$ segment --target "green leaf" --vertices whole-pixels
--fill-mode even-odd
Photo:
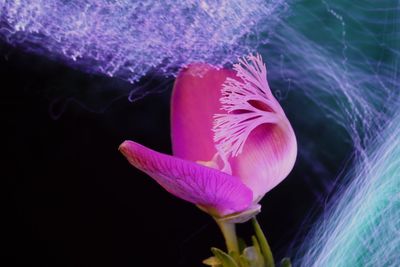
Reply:
[[[286,257],[282,259],[280,263],[280,266],[283,267],[292,267],[291,261],[290,258]]]
[[[217,259],[221,262],[223,267],[239,267],[233,258],[228,254],[217,248],[211,248],[212,253],[214,254]]]
[[[275,267],[273,256],[270,248],[266,238],[260,226],[255,217],[252,220],[253,225],[257,239],[259,243],[261,251],[264,257],[266,267]]]

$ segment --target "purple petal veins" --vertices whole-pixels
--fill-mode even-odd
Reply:
[[[121,151],[132,165],[144,172],[154,179],[165,189],[172,194],[182,199],[200,206],[212,214],[218,216],[222,216],[245,210],[251,205],[253,197],[252,191],[243,184],[240,179],[217,170],[189,161],[156,152],[132,141],[125,141],[120,147]]]

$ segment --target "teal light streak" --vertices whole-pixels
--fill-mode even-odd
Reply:
[[[400,128],[400,112],[398,112],[384,132],[380,134],[367,150],[368,159],[358,164],[354,171],[349,174],[350,184],[340,195],[332,210],[321,222],[309,244],[307,252],[303,258],[301,266],[313,266],[336,267],[347,266],[352,267],[363,266],[400,266]]]

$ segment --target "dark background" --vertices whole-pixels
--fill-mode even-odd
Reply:
[[[3,146],[2,177],[6,184],[6,208],[3,215],[6,251],[2,261],[12,265],[39,266],[202,266],[201,261],[211,255],[209,248],[213,245],[224,249],[224,242],[213,219],[192,205],[170,195],[148,177],[130,166],[117,149],[120,143],[127,139],[134,140],[161,152],[171,153],[169,130],[169,100],[173,79],[154,76],[145,78],[137,85],[82,72],[44,58],[27,54],[16,48],[0,45],[1,108],[0,115]],[[328,198],[337,186],[335,177],[344,164],[350,149],[346,142],[339,143],[330,137],[343,134],[321,118],[316,117],[311,121],[307,119],[307,113],[314,114],[320,109],[296,91],[292,91],[280,100],[298,136],[299,156],[295,168],[288,178],[269,193],[262,201],[263,211],[258,217],[277,259],[294,253],[317,216],[321,213]],[[131,89],[154,92],[133,102],[127,100]],[[239,225],[239,235],[249,238],[252,232],[249,224]],[[286,86],[272,80],[271,87]],[[273,67],[270,72],[273,77]]]

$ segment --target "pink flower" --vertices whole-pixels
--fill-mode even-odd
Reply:
[[[121,144],[120,150],[132,165],[146,173],[173,195],[195,204],[213,216],[220,217],[249,210],[255,206],[265,194],[282,181],[292,169],[297,155],[297,145],[294,132],[281,107],[270,91],[267,81],[265,65],[259,55],[251,55],[246,58],[240,59],[238,64],[234,64],[234,70],[218,69],[210,65],[199,63],[193,64],[182,70],[175,81],[172,97],[171,112],[173,156],[161,154],[132,141],[126,141]]]

